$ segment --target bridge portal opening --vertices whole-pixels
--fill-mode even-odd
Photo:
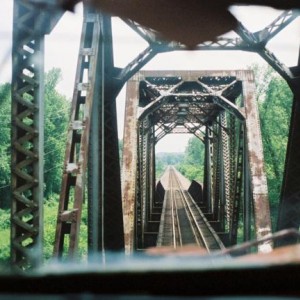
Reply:
[[[194,166],[198,171],[203,170],[202,183],[194,179],[193,185],[182,188],[195,197],[193,200],[203,216],[204,221],[224,246],[237,244],[239,225],[243,233],[240,238],[248,241],[251,236],[251,227],[254,226],[256,235],[261,235],[261,228],[271,232],[269,219],[260,219],[258,212],[263,204],[265,210],[269,210],[266,177],[264,172],[262,144],[257,109],[254,98],[254,79],[252,71],[237,71],[140,71],[128,82],[127,89],[126,115],[124,135],[123,170],[123,206],[128,213],[124,218],[128,238],[125,242],[128,251],[140,250],[157,245],[162,245],[171,222],[167,217],[173,209],[173,203],[182,204],[181,200],[177,203],[175,193],[170,186],[176,185],[175,175],[168,175],[175,172],[169,168],[159,182],[164,188],[164,198],[162,203],[161,193],[156,193],[157,178],[154,177],[157,161],[155,147],[164,138],[172,134],[193,134],[203,145],[202,166]],[[161,221],[158,227],[158,217]],[[166,228],[163,224],[169,224]]]

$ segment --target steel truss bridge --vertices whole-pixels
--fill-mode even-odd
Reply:
[[[226,238],[228,246],[236,243],[238,222],[242,217],[244,239],[249,240],[252,208],[254,212],[256,237],[263,237],[271,232],[269,207],[259,122],[254,94],[255,90],[252,71],[138,71],[159,53],[187,49],[177,42],[162,43],[156,32],[141,26],[133,20],[123,20],[148,43],[148,47],[123,69],[115,67],[113,60],[111,17],[84,6],[82,31],[67,140],[54,250],[56,257],[66,251],[70,257],[76,256],[81,218],[82,205],[86,186],[88,191],[89,236],[87,241],[90,253],[110,250],[131,252],[144,247],[151,214],[154,210],[159,194],[154,173],[155,163],[155,144],[168,133],[192,133],[205,143],[205,172],[203,190],[203,200],[211,220],[218,223],[219,230]],[[44,128],[43,77],[44,37],[51,32],[64,13],[45,9],[34,1],[14,0],[13,42],[12,119],[12,219],[11,254],[12,264],[18,269],[26,269],[40,264],[42,257],[43,223],[43,160]],[[298,230],[300,221],[300,92],[300,58],[297,66],[287,68],[267,47],[267,43],[299,16],[297,10],[287,10],[260,32],[251,32],[239,22],[236,31],[238,38],[220,38],[213,42],[206,42],[197,46],[197,50],[238,50],[255,52],[271,65],[287,82],[294,95],[291,122],[277,229],[294,228]],[[116,111],[116,97],[127,81],[127,91],[122,184],[119,158]],[[282,244],[296,241],[290,238],[282,240]],[[70,243],[64,242],[67,236]],[[238,213],[243,207],[243,214]]]

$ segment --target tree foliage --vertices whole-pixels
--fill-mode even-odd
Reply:
[[[292,103],[292,93],[287,84],[278,74],[269,67],[256,71],[256,78],[266,78],[267,86],[263,89],[259,89],[265,82],[257,80],[256,83],[259,91],[263,91],[257,95],[259,106],[260,119],[264,152],[265,165],[267,176],[272,217],[273,224],[275,225],[276,220],[283,176],[285,159],[289,128]]]
[[[194,136],[189,139],[188,144],[185,150],[183,162],[179,165],[177,167],[180,172],[189,179],[192,180],[197,180],[202,182],[203,180],[204,164],[204,146],[203,142],[198,139],[198,138]]]
[[[165,169],[168,165],[177,165],[181,163],[183,161],[184,155],[183,153],[179,153],[175,152],[174,153],[170,152],[161,152],[156,154],[156,178],[160,178],[163,173]]]
[[[57,211],[57,200],[60,189],[62,169],[64,157],[67,127],[69,118],[69,114],[70,102],[62,95],[58,93],[56,89],[57,85],[61,79],[61,71],[58,69],[52,69],[45,75],[45,92],[44,96],[45,112],[45,121],[44,125],[45,133],[45,151],[44,155],[45,183],[45,216],[44,220],[45,232],[45,258],[50,257],[52,252]],[[0,229],[1,233],[0,240],[0,262],[2,263],[8,260],[10,248],[9,246],[10,234],[10,213],[9,209],[11,200],[10,189],[10,172],[11,150],[10,132],[11,124],[11,86],[9,83],[0,85],[0,114],[1,118],[0,122],[1,126],[0,153]]]
[[[68,125],[70,104],[67,100],[66,97],[58,93],[56,89],[57,85],[61,79],[61,70],[54,68],[47,73],[45,79],[45,155],[45,185],[46,183],[45,192],[45,197],[48,198],[53,193],[59,193],[60,189],[62,170],[65,150],[67,126]]]
[[[10,193],[10,186],[9,188],[10,180],[10,150],[11,146],[10,141],[10,134],[11,112],[11,103],[10,84],[4,84],[0,86],[0,118],[1,116],[0,123],[1,128],[0,151],[0,207],[6,207],[9,205]]]

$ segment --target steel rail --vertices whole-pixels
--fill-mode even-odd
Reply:
[[[182,196],[181,198],[183,201],[185,209],[187,209],[188,213],[187,215],[190,221],[192,221],[191,224],[192,225],[191,227],[194,232],[195,232],[194,229],[197,229],[197,232],[201,239],[204,246],[208,252],[210,252],[209,247],[204,237],[204,235],[193,213],[189,203],[184,194],[179,180],[174,170],[175,169],[172,169],[173,175],[174,173],[174,178],[177,182],[179,188],[179,192]],[[198,240],[197,236],[195,234],[195,239]],[[193,226],[192,224],[193,221]]]
[[[171,197],[170,196],[171,206],[171,212],[172,230],[172,236],[173,246],[175,250],[177,245],[176,240],[176,229],[175,224],[174,207],[174,198],[173,181],[171,179],[171,172],[169,172],[169,186]]]
[[[179,188],[178,192],[182,195],[181,199],[183,199],[185,206],[188,210],[190,216],[189,218],[194,224],[193,226],[191,222],[191,224],[192,230],[197,229],[197,232],[201,239],[204,246],[209,253],[211,252],[211,248],[209,244],[208,244],[203,232],[197,221],[193,211],[192,210],[190,202],[192,201],[192,199],[188,200],[182,189],[181,184],[175,171],[174,168],[170,168],[171,172],[173,172],[174,176],[173,176],[176,181]],[[214,239],[216,244],[222,249],[224,249],[224,247],[222,243],[216,234],[212,231],[211,227],[207,222],[207,221],[198,207],[195,204],[195,206],[205,225],[207,229],[210,233],[211,235]],[[195,235],[196,240],[198,239]]]
[[[172,202],[174,206],[175,214],[174,212],[174,217],[176,217],[177,230],[177,234],[176,236],[178,241],[175,241],[178,242],[179,246],[182,247],[183,243],[182,242],[182,236],[180,223],[178,215],[178,207],[176,199],[176,197],[173,197],[172,200]],[[175,195],[175,191],[173,189],[173,195]]]

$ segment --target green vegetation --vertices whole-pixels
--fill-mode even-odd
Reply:
[[[271,216],[274,230],[276,224],[278,207],[283,176],[287,142],[288,140],[289,125],[292,105],[292,93],[284,80],[269,67],[256,72],[257,86],[262,88],[258,92],[258,99],[264,152],[265,164],[267,176],[270,202],[271,208]],[[265,78],[267,81],[267,85],[263,86],[259,80],[259,78]]]
[[[185,176],[190,180],[195,179],[201,181],[203,180],[203,172],[204,150],[204,146],[202,142],[196,137],[192,137],[189,141],[184,153],[161,152],[156,154],[156,178],[160,178],[163,173],[165,169],[168,165],[173,165]]]
[[[162,176],[165,169],[168,165],[176,165],[180,164],[183,160],[184,159],[184,155],[185,154],[181,153],[159,152],[161,153],[156,153],[156,178],[158,179]]]
[[[45,258],[49,258],[53,250],[53,244],[58,202],[58,194],[60,189],[62,169],[65,147],[66,133],[69,117],[70,102],[62,95],[57,92],[56,87],[61,79],[61,71],[58,69],[52,69],[45,75],[45,145],[44,153],[45,183],[45,204],[44,208],[45,214],[44,225],[45,229],[44,240],[44,254]],[[0,114],[1,118],[0,161],[0,233],[0,262],[3,263],[8,260],[9,255],[10,227],[10,213],[9,209],[10,205],[10,142],[11,104],[10,84],[0,85]],[[82,226],[84,233],[85,228]]]
[[[177,166],[177,169],[186,177],[191,180],[197,180],[203,182],[204,162],[204,144],[197,137],[193,137],[189,139],[188,144],[185,150],[183,162]]]

